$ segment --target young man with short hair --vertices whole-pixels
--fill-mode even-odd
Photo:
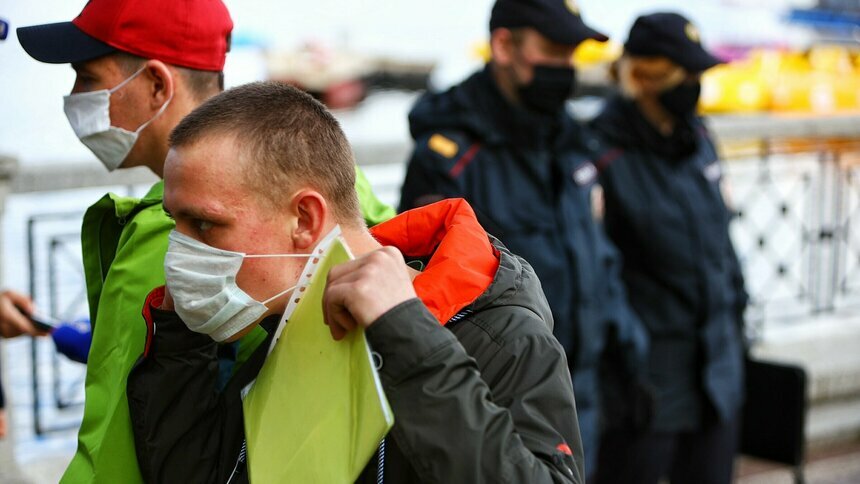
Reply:
[[[161,287],[152,292],[143,311],[149,328],[148,353],[129,378],[128,389],[141,469],[149,482],[247,482],[242,450],[243,436],[241,390],[254,379],[265,359],[268,345],[261,345],[221,392],[217,390],[216,340],[237,338],[258,324],[272,332],[278,322],[306,261],[289,256],[308,254],[337,226],[356,259],[331,269],[322,302],[325,319],[335,340],[359,326],[365,329],[368,342],[381,358],[380,378],[396,420],[385,442],[385,459],[372,459],[358,481],[408,483],[548,482],[582,483],[582,454],[572,387],[563,349],[551,334],[552,317],[532,267],[484,232],[465,200],[447,200],[407,213],[368,230],[361,221],[353,185],[350,148],[336,120],[319,103],[300,91],[271,82],[236,87],[207,101],[174,129],[165,168],[165,207],[177,221],[166,261],[167,287],[181,289],[174,296]],[[196,265],[185,267],[183,262],[214,258],[235,253],[243,258],[241,266]],[[233,301],[267,301],[256,316],[249,317]],[[189,293],[181,288],[201,288],[201,280],[225,282]],[[421,272],[406,265],[404,258],[420,262]]]

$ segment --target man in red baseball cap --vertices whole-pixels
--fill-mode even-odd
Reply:
[[[64,110],[75,133],[108,170],[145,165],[161,178],[168,147],[168,135],[183,117],[208,98],[223,90],[223,70],[233,25],[227,9],[221,0],[90,0],[74,21],[18,28],[17,33],[22,47],[35,59],[46,63],[71,64],[77,75],[71,94],[64,98]],[[154,287],[164,284],[163,259],[172,222],[162,211],[163,183],[158,181],[143,199],[131,199],[108,194],[87,211],[82,228],[82,243],[93,337],[87,363],[86,396],[83,421],[79,432],[77,452],[61,480],[68,483],[142,483],[138,467],[126,394],[126,379],[137,358],[143,353],[146,335],[136,323],[146,295]]]
[[[74,21],[18,28],[20,44],[33,58],[46,63],[70,63],[77,75],[71,94],[64,98],[64,111],[79,138],[109,170],[145,165],[161,178],[170,133],[183,117],[211,96],[223,90],[223,70],[233,24],[222,0],[90,0]],[[142,483],[135,450],[126,392],[126,378],[147,344],[145,328],[138,324],[145,298],[152,288],[165,284],[163,261],[173,223],[162,209],[163,183],[159,182],[140,200],[108,194],[87,211],[82,228],[82,246],[93,332],[87,363],[86,399],[77,452],[62,480],[68,483]],[[362,213],[369,226],[394,216],[394,211],[375,198],[365,177],[356,166],[356,184]],[[237,347],[224,347],[225,363],[240,364],[267,335],[262,329],[243,338]]]
[[[64,109],[75,132],[84,144],[111,170],[121,167],[147,166],[160,176],[166,149],[167,134],[180,119],[203,100],[222,90],[222,73],[233,23],[221,0],[193,0],[178,2],[167,0],[91,0],[73,21],[19,28],[17,32],[22,46],[36,60],[49,63],[70,63],[78,75],[71,95],[65,97]]]

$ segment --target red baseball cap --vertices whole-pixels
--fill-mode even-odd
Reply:
[[[90,0],[79,15],[73,21],[18,28],[17,32],[20,43],[29,55],[39,61],[49,63],[73,63],[87,61],[113,52],[120,51],[147,58],[160,60],[173,65],[208,71],[222,71],[228,49],[233,24],[226,7],[221,0]]]

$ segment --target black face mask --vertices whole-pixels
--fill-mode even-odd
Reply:
[[[684,119],[692,115],[695,111],[699,100],[702,85],[698,82],[684,82],[670,90],[661,93],[658,99],[661,105],[671,114],[680,119]]]
[[[534,69],[534,76],[531,83],[519,87],[518,91],[521,102],[530,110],[543,114],[554,114],[563,106],[565,102],[573,93],[575,85],[575,70],[570,67],[563,67],[536,65]]]

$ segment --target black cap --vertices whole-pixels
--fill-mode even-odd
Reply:
[[[117,49],[94,38],[83,32],[70,21],[17,28],[18,39],[26,52],[35,59],[41,62],[56,64],[73,63],[88,61],[117,51]]]
[[[569,45],[577,45],[587,39],[594,39],[602,42],[608,40],[607,36],[587,26],[583,21],[575,0],[497,0],[492,10],[490,21],[490,31],[500,28],[511,28],[532,27],[551,40],[560,44]]]
[[[704,49],[701,44],[699,31],[688,19],[676,13],[655,13],[638,17],[630,30],[628,39],[624,46],[626,52],[633,56],[654,57],[666,57],[690,72],[702,72],[723,62]]]

